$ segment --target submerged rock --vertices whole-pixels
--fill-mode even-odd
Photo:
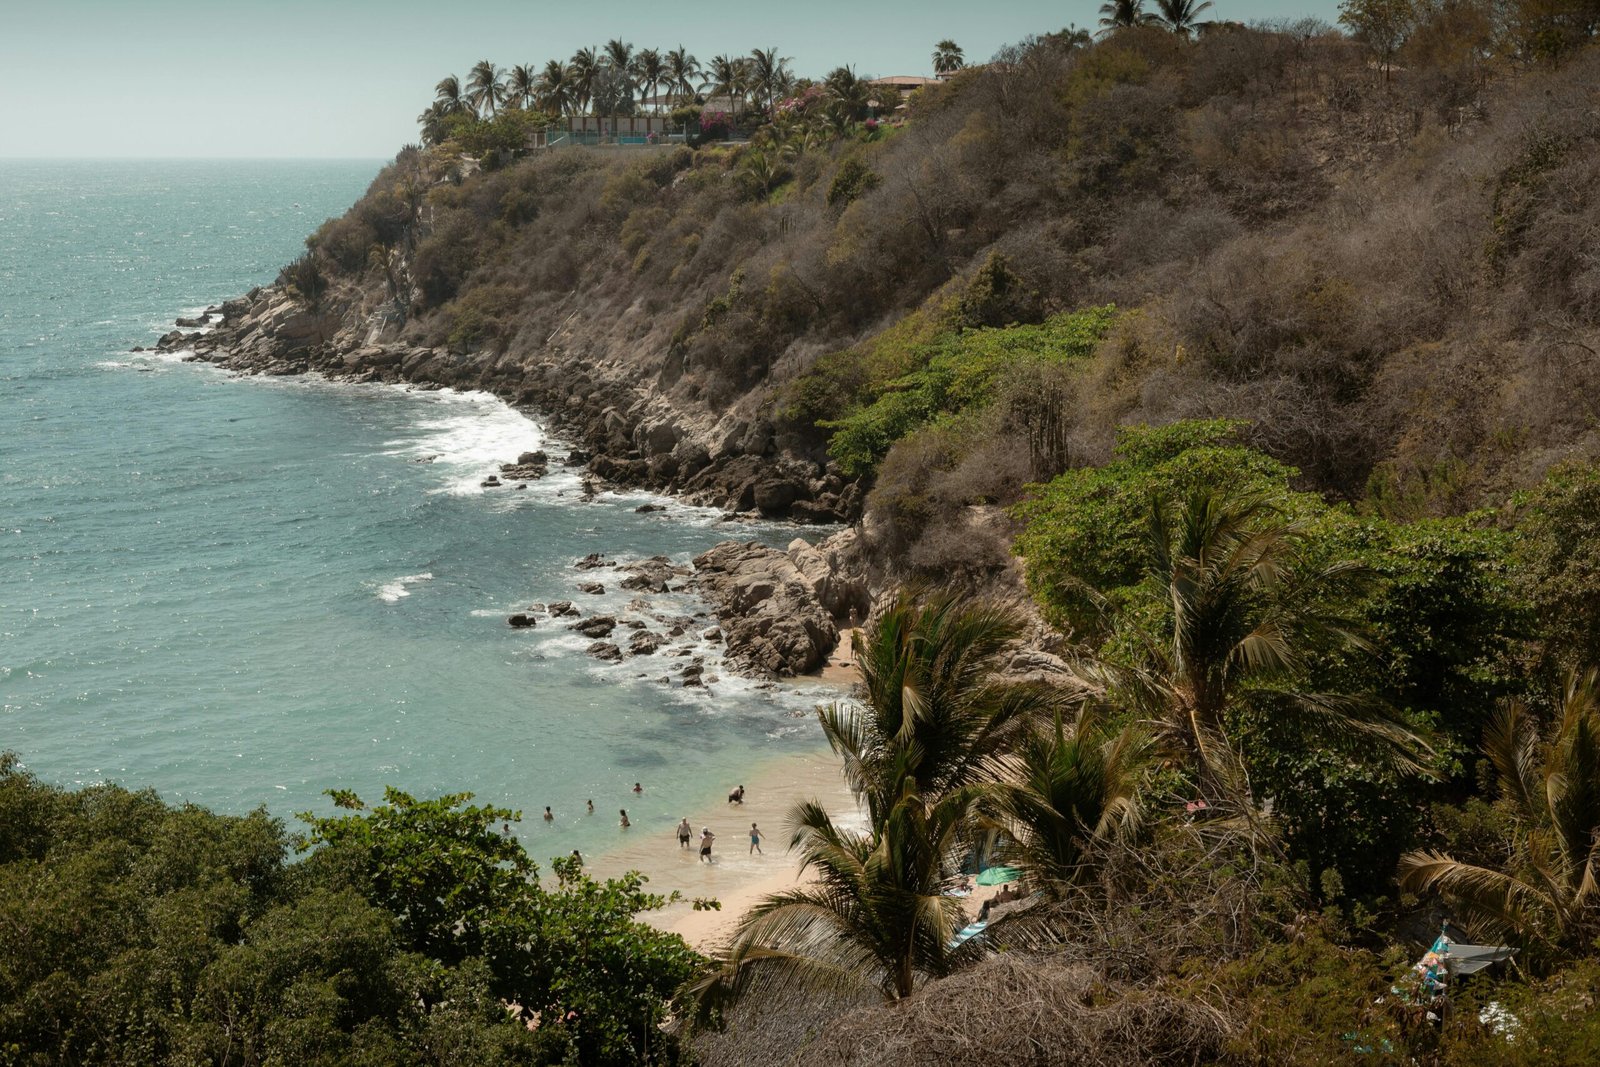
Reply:
[[[605,587],[602,583],[594,582],[582,582],[577,585],[578,591],[592,595],[603,595],[605,591]]]

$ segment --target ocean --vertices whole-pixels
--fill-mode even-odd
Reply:
[[[702,691],[662,685],[671,651],[605,666],[584,654],[588,640],[544,620],[533,631],[508,628],[506,614],[534,603],[571,598],[587,610],[624,610],[630,598],[605,571],[585,576],[571,564],[592,551],[623,559],[665,554],[680,562],[730,537],[787,544],[795,528],[722,524],[717,513],[669,502],[666,511],[637,514],[643,494],[605,495],[583,504],[577,473],[559,465],[525,492],[480,489],[481,478],[525,450],[562,451],[535,420],[486,395],[233,376],[214,368],[129,349],[153,344],[175,319],[270,281],[324,218],[342,213],[377,173],[378,161],[0,161],[0,744],[45,781],[71,786],[110,781],[225,812],[331,812],[325,789],[353,789],[371,801],[391,786],[420,797],[459,792],[525,812],[521,833],[536,858],[614,846],[619,807],[644,831],[715,802],[759,760],[819,750],[822,738],[811,711],[821,691],[760,688],[719,671],[713,644],[697,649],[721,680]],[[575,583],[595,576],[609,584],[605,596],[579,594]],[[693,613],[700,605],[670,597],[656,608]]]

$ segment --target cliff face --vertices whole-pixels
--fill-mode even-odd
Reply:
[[[1089,49],[1041,39],[913,98],[903,130],[815,134],[774,127],[752,146],[547,152],[481,171],[449,149],[405,150],[343,218],[328,221],[275,284],[226,305],[220,328],[164,342],[235,370],[486,389],[537,412],[576,444],[595,475],[734,510],[805,521],[863,521],[863,543],[880,573],[1007,583],[1013,575],[1005,507],[1068,467],[1104,462],[1119,424],[1221,417],[1249,419],[1248,443],[1299,469],[1304,487],[1410,516],[1460,513],[1535,482],[1555,461],[1600,452],[1592,399],[1600,385],[1595,233],[1600,127],[1591,107],[1600,59],[1583,55],[1554,72],[1516,72],[1484,61],[1379,74],[1348,39],[1240,29],[1184,42],[1158,31],[1124,33]],[[1112,306],[1111,325],[1085,352],[1053,360],[1001,335],[1019,323],[1059,337],[1064,314]]]
[[[578,443],[579,456],[598,477],[620,484],[646,486],[681,495],[689,502],[803,522],[838,522],[859,513],[861,492],[811,452],[780,448],[773,428],[752,402],[721,413],[671,397],[641,371],[640,362],[608,354],[602,344],[576,341],[577,327],[569,326],[537,351],[516,353],[460,352],[408,343],[400,334],[406,318],[382,292],[350,284],[312,310],[284,285],[273,285],[222,305],[220,323],[209,332],[174,332],[161,342],[168,350],[193,349],[197,358],[241,373],[279,375],[315,372],[350,382],[403,382],[487,391],[535,411],[558,432]]]

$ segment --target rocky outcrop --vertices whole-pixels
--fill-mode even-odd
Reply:
[[[532,409],[553,431],[580,442],[563,462],[587,465],[593,475],[619,485],[643,486],[734,513],[811,523],[847,522],[859,513],[862,491],[819,453],[817,441],[804,442],[779,430],[763,415],[755,393],[740,404],[710,408],[688,396],[672,393],[650,366],[660,353],[639,353],[632,338],[588,338],[576,326],[550,335],[541,346],[502,354],[421,347],[404,342],[406,315],[403,307],[376,284],[340,282],[312,307],[274,285],[225,302],[206,330],[190,333],[177,329],[160,340],[161,351],[193,350],[193,359],[215,363],[240,373],[280,375],[314,372],[350,382],[410,383],[489,391],[514,404]],[[548,457],[531,455],[500,470],[510,480],[532,480],[548,470]]]
[[[858,620],[865,620],[873,602],[867,566],[867,554],[859,532],[853,527],[814,545],[798,537],[789,544],[786,554],[806,581],[810,583],[820,604],[837,619],[843,620],[853,616]]]
[[[690,573],[689,568],[673,564],[666,556],[658,556],[645,560],[624,564],[619,569],[628,576],[620,582],[622,589],[653,593],[664,593],[673,587],[669,583]]]
[[[612,616],[606,615],[596,615],[572,624],[569,628],[585,636],[592,638],[602,638],[608,636],[617,625],[616,619]]]
[[[719,621],[729,665],[740,673],[761,678],[775,678],[807,673],[823,665],[840,637],[831,613],[819,601],[815,587],[787,553],[755,542],[725,542],[696,558],[693,583],[712,604]]]

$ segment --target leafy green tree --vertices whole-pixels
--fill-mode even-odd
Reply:
[[[1540,486],[1517,500],[1518,580],[1530,604],[1549,662],[1568,669],[1593,658],[1600,645],[1600,467],[1587,464],[1570,464],[1554,469]]]
[[[1339,22],[1379,58],[1384,74],[1385,81],[1389,80],[1393,59],[1416,26],[1418,14],[1416,0],[1341,0]]]
[[[1401,886],[1415,892],[1437,891],[1486,938],[1508,937],[1550,953],[1590,949],[1600,931],[1600,677],[1594,670],[1570,677],[1553,735],[1543,738],[1537,721],[1522,702],[1510,702],[1485,733],[1484,750],[1496,769],[1501,799],[1513,815],[1513,828],[1503,869],[1459,862],[1447,854],[1431,851],[1410,852],[1401,860]]]
[[[826,112],[841,128],[837,132],[842,136],[843,128],[866,117],[870,92],[870,87],[864,79],[859,78],[850,66],[840,66],[829,72],[824,82],[827,101]]]
[[[959,899],[943,894],[961,853],[962,804],[953,797],[929,807],[914,792],[892,806],[869,832],[837,827],[819,804],[803,804],[789,816],[795,833],[790,846],[800,851],[803,869],[813,875],[813,883],[763,899],[743,917],[719,966],[693,988],[703,1012],[760,986],[876,989],[891,1001],[909,996],[923,980],[949,974],[963,957],[948,946],[963,920]]]
[[[1023,629],[1015,614],[980,602],[969,602],[950,592],[926,593],[908,588],[886,607],[866,638],[857,632],[852,653],[860,671],[865,694],[861,704],[835,704],[820,711],[823,728],[832,748],[844,758],[844,772],[853,792],[866,804],[871,825],[881,825],[895,805],[914,795],[932,804],[983,779],[986,767],[1050,710],[1053,692],[1039,685],[997,681],[992,677]]]
[[[632,45],[619,39],[611,39],[606,45],[603,54],[603,70],[597,73],[592,89],[596,112],[612,115],[612,127],[615,131],[617,116],[625,111],[631,111],[636,88],[635,52]]]
[[[723,96],[730,100],[736,121],[747,89],[747,68],[743,58],[720,54],[712,59],[706,69],[706,90],[712,96]]]
[[[537,872],[517,841],[498,832],[499,823],[520,817],[520,813],[494,807],[469,805],[471,794],[456,794],[420,801],[399,790],[387,788],[384,803],[370,809],[352,791],[328,791],[337,807],[357,814],[334,816],[299,815],[310,829],[295,842],[301,851],[325,844],[335,856],[353,865],[375,904],[398,918],[401,931],[413,949],[449,963],[482,953],[486,927],[495,922],[503,902],[517,897]]]
[[[779,56],[776,46],[765,49],[756,49],[751,52],[747,62],[749,88],[761,103],[765,116],[771,117],[776,100],[793,81],[788,69],[789,58]]]
[[[963,49],[952,39],[943,39],[938,42],[932,55],[932,65],[936,74],[949,74],[962,69],[965,65]]]

